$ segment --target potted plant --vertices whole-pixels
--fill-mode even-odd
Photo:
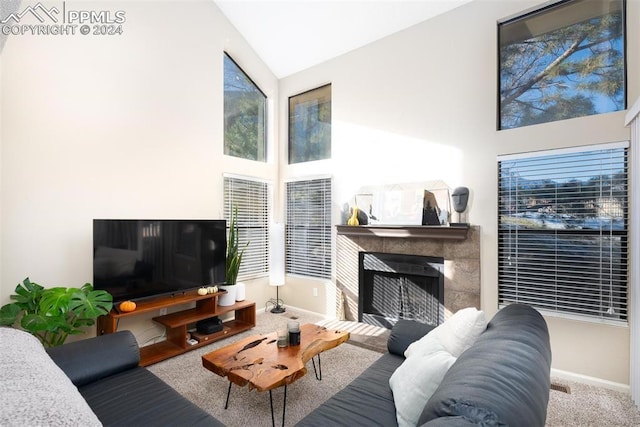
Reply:
[[[113,299],[109,293],[103,290],[94,290],[92,285],[87,283],[80,288],[67,288],[63,287],[45,288],[25,278],[22,284],[18,284],[15,290],[16,294],[9,297],[16,302],[4,305],[0,309],[0,326],[11,326],[19,321],[20,327],[38,338],[45,347],[52,347],[62,345],[70,334],[79,334],[84,332],[81,328],[94,325],[98,316],[105,315],[112,309]]]
[[[244,253],[249,242],[241,249],[239,241],[239,229],[237,221],[237,205],[231,216],[230,221],[229,232],[227,244],[226,265],[226,280],[225,284],[219,287],[227,291],[227,295],[221,295],[219,299],[219,305],[224,306],[234,305],[236,298],[236,290],[235,286],[237,282],[237,278]]]

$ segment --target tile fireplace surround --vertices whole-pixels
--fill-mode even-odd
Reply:
[[[370,235],[345,234],[337,231],[336,282],[338,290],[338,299],[336,303],[337,317],[341,319],[358,321],[358,253],[362,251],[418,255],[440,257],[444,257],[444,296],[445,318],[459,309],[472,306],[480,309],[480,230],[478,226],[470,226],[466,239],[451,239],[439,236],[431,237],[394,237],[370,234]]]

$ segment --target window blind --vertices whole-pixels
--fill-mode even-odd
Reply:
[[[245,247],[249,243],[244,253],[237,280],[246,280],[268,275],[269,247],[268,243],[269,227],[269,216],[271,209],[270,185],[266,182],[245,178],[224,176],[224,217],[227,221],[227,227],[229,227],[231,217],[236,206],[240,248]]]
[[[526,156],[506,156],[498,159],[499,181],[498,263],[499,301],[501,305],[518,302],[531,305],[541,310],[566,315],[619,322],[627,322],[627,293],[628,237],[627,233],[628,191],[628,143],[622,143],[571,150],[537,153]]]
[[[330,178],[316,179],[286,182],[286,195],[287,201],[285,235],[286,243],[285,260],[287,273],[319,278],[331,278],[331,211],[332,191]]]

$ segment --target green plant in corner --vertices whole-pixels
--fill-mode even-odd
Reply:
[[[4,305],[0,309],[0,326],[11,326],[20,320],[20,327],[38,338],[45,347],[52,347],[62,345],[70,334],[79,334],[84,332],[81,328],[94,325],[97,318],[108,313],[113,305],[113,298],[108,292],[101,290],[94,290],[92,285],[87,283],[80,288],[67,288],[63,287],[45,288],[25,278],[22,284],[18,284],[15,290],[16,294],[9,297],[16,302]]]
[[[237,222],[237,206],[235,206],[230,221],[229,233],[227,245],[226,266],[226,285],[236,285],[238,274],[244,253],[250,242],[247,242],[244,248],[240,249],[239,244],[239,230]]]

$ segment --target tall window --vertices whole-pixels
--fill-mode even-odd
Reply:
[[[290,164],[331,158],[331,85],[326,85],[289,98],[289,160]]]
[[[266,96],[233,60],[226,52],[224,58],[224,154],[256,161],[266,161]]]
[[[504,129],[622,110],[626,108],[625,78],[625,0],[571,0],[560,2],[517,18],[498,24],[499,48],[499,129]]]
[[[269,257],[268,246],[269,226],[269,215],[271,211],[271,190],[269,184],[262,181],[238,177],[224,176],[224,217],[229,225],[233,211],[237,206],[237,221],[239,229],[239,248],[246,247],[238,277],[240,281],[268,275]]]
[[[318,278],[331,278],[331,209],[332,191],[330,178],[286,182],[286,188],[287,208],[286,213],[286,273],[295,274]]]
[[[628,230],[627,226],[628,196],[627,178],[628,168],[628,142],[524,155],[506,156],[499,158],[499,225],[498,230],[499,304],[519,302],[529,304],[541,310],[584,318],[623,322],[627,321],[627,300]]]

